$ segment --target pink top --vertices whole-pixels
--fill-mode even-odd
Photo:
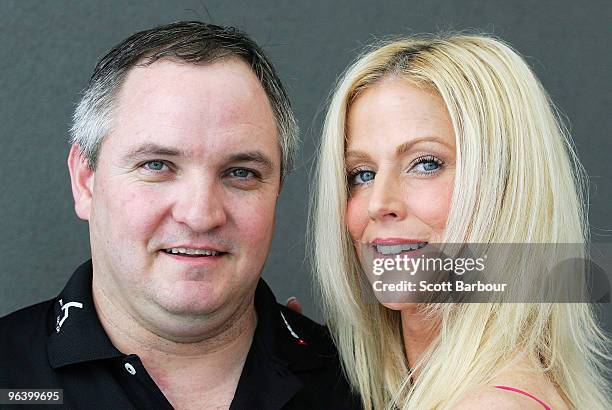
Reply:
[[[543,406],[545,410],[553,410],[546,403],[529,393],[519,389],[512,387],[498,385],[493,387],[497,388],[518,393],[528,397],[536,401]]]

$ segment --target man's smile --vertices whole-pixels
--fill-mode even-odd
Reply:
[[[174,248],[163,249],[162,251],[169,254],[174,254],[184,256],[198,257],[207,256],[220,256],[226,254],[226,252],[222,252],[210,249],[199,249],[189,248],[178,247]]]

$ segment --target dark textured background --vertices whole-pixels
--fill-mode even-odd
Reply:
[[[135,31],[178,20],[196,19],[237,26],[253,36],[271,56],[289,92],[302,129],[303,148],[296,172],[288,178],[279,205],[276,235],[264,274],[281,300],[296,294],[303,301],[306,314],[321,318],[312,296],[304,251],[310,168],[326,98],[335,79],[365,44],[380,36],[468,29],[493,33],[509,42],[524,55],[567,118],[581,158],[591,178],[590,218],[595,241],[612,242],[612,224],[609,217],[612,210],[612,171],[609,158],[612,152],[611,77],[612,7],[609,0],[580,2],[569,0],[511,1],[474,0],[468,1],[339,1],[153,1],[5,1],[0,2],[0,122],[1,126],[0,145],[0,315],[56,295],[76,266],[89,257],[87,225],[75,217],[65,162],[68,150],[67,132],[73,107],[98,58],[109,48]],[[612,329],[611,304],[602,306],[607,329]],[[537,173],[537,164],[527,164]]]

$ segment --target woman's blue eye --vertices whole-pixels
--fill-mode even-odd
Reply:
[[[412,170],[419,174],[427,174],[434,173],[440,169],[442,162],[436,158],[432,157],[428,157],[426,158],[422,158],[417,160],[418,162],[413,166]]]
[[[424,171],[432,171],[438,168],[439,166],[439,164],[435,162],[431,161],[430,162],[426,162],[422,163]]]
[[[353,174],[351,178],[351,183],[356,185],[363,184],[367,183],[375,179],[375,172],[365,170],[367,171],[359,171]]]
[[[157,160],[152,160],[154,161],[149,161],[144,164],[144,166],[147,170],[154,171],[160,171],[164,169],[165,164],[163,161]]]

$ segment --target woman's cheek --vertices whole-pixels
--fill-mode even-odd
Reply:
[[[444,180],[424,184],[418,190],[414,190],[406,199],[409,208],[416,217],[437,233],[443,230],[446,224],[450,208],[450,203],[452,195],[452,181]]]
[[[347,206],[346,219],[347,226],[352,239],[355,241],[361,240],[369,219],[367,211],[367,202],[366,198],[357,196],[349,198]]]

